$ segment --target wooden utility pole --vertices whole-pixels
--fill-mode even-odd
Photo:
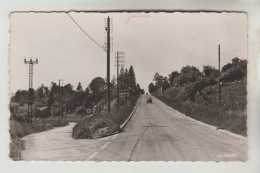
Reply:
[[[110,112],[110,19],[108,15],[107,22],[107,26],[106,31],[107,29],[107,93],[108,109],[108,115]]]
[[[61,111],[61,89],[60,84],[61,80],[59,78],[59,111]]]
[[[119,112],[119,77],[118,79],[119,71],[119,54],[117,50],[116,54],[116,58],[117,68],[117,109]]]
[[[33,66],[34,64],[38,64],[38,60],[36,57],[36,61],[33,61],[31,58],[28,62],[25,58],[24,61],[24,63],[27,64],[29,64],[29,83],[28,98],[28,114],[27,121],[30,123],[32,123],[33,112],[32,108],[33,104]]]
[[[221,105],[221,86],[220,77],[221,73],[220,64],[220,43],[218,46],[218,59],[219,73],[218,84],[219,82],[219,105]]]
[[[127,94],[128,90],[127,87],[128,89],[128,84],[127,80],[128,78],[128,74],[125,74],[125,90],[126,96],[125,94],[126,102],[125,100],[126,104],[126,108],[127,106],[127,98],[128,100]]]

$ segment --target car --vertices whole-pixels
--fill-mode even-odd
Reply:
[[[152,103],[152,98],[150,97],[148,97],[146,101],[148,103]]]

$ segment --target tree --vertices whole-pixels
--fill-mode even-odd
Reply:
[[[220,78],[221,81],[224,82],[239,80],[240,80],[246,77],[247,73],[247,60],[241,60],[237,58],[233,58],[232,61],[232,62],[228,67],[230,68],[227,68],[227,66],[223,66],[222,71]]]
[[[82,82],[79,82],[77,88],[76,87],[77,92],[82,92],[83,90],[81,83]]]
[[[205,66],[204,64],[203,69],[203,73],[205,77],[209,77],[210,75],[214,75],[214,73],[218,73],[218,71],[215,67],[207,65]]]
[[[173,86],[175,79],[179,74],[177,71],[175,71],[171,72],[168,76],[169,76],[169,81],[171,85],[172,86]]]
[[[148,86],[149,93],[154,93],[156,90],[156,88],[154,84],[152,83],[151,82]]]
[[[69,94],[67,95],[71,96],[73,92],[73,86],[69,83],[67,84],[63,87],[63,90],[64,94]]]
[[[51,113],[51,109],[55,101],[54,94],[58,92],[58,87],[56,83],[54,82],[52,82],[51,91],[50,90],[47,100],[47,104],[46,102],[47,106],[47,109],[49,113]]]
[[[168,82],[168,78],[166,77],[164,77],[162,83],[162,91],[166,90],[167,88],[171,87],[170,83]]]
[[[95,77],[97,78],[94,78],[91,82],[89,86],[90,86],[91,91],[93,91],[93,93],[98,95],[102,93],[103,93],[104,89],[105,91],[106,83],[104,79],[100,77]]]
[[[236,64],[240,62],[240,59],[237,57],[236,57],[232,59],[232,64]]]
[[[202,74],[199,70],[198,68],[191,66],[186,66],[181,69],[180,75],[178,75],[175,79],[176,86],[177,85],[181,86],[186,84],[195,82],[196,80],[202,76]]]
[[[48,96],[49,91],[48,87],[46,87],[42,84],[35,92],[36,98],[42,99],[43,97],[44,99],[47,94]]]
[[[163,83],[164,77],[158,73],[155,73],[153,81],[154,80],[155,81],[155,85],[159,88],[161,88]]]
[[[129,69],[128,76],[128,86],[133,89],[135,89],[136,85],[136,79],[134,69],[132,65],[131,65]]]
[[[136,90],[137,94],[140,94],[141,93],[141,89],[139,84],[136,85]]]
[[[206,85],[212,85],[217,83],[217,80],[219,75],[219,71],[214,67],[207,65],[208,66],[203,66],[203,74],[205,78],[204,83],[205,81]]]
[[[24,90],[18,90],[15,94],[13,100],[13,101],[22,105],[27,102],[28,98],[28,91]]]
[[[222,73],[227,71],[228,70],[232,67],[231,63],[227,63],[229,64],[224,65],[221,70]]]

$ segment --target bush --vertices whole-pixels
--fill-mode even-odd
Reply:
[[[81,115],[79,116],[85,115],[86,111],[86,108],[82,106],[78,107],[77,106],[75,113],[77,115]]]
[[[40,109],[38,109],[40,108],[36,109],[35,113],[35,117],[38,118],[49,118],[51,116],[50,111],[46,108],[48,107]]]
[[[104,100],[99,103],[98,107],[102,107],[102,109],[98,109],[97,108],[92,117],[84,117],[82,121],[75,125],[73,129],[72,137],[76,139],[84,139],[97,138],[105,136],[120,130],[120,125],[128,118],[134,107],[134,106],[129,104],[128,107],[124,106],[121,106],[119,111],[117,111],[116,104],[112,104],[111,108],[111,112],[108,116],[107,113],[107,108],[103,108],[106,103]],[[136,104],[137,98],[137,97],[136,97],[132,99]],[[115,99],[114,101],[111,102],[115,102]]]

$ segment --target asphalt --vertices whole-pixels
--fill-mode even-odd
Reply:
[[[146,96],[144,94],[140,99],[139,104],[133,116],[125,127],[123,132],[118,135],[115,139],[111,140],[109,145],[95,156],[93,160],[98,161],[247,161],[247,139],[234,136],[232,134],[220,132],[213,127],[194,120],[181,114],[163,103],[157,99],[153,97],[153,104],[146,104]]]

